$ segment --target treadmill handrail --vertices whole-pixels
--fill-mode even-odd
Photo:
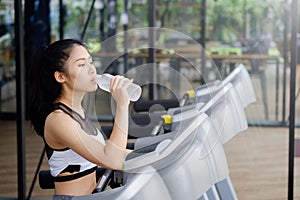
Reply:
[[[126,160],[124,164],[124,171],[138,170],[139,169],[163,159],[170,155],[180,144],[182,142],[191,134],[192,134],[195,129],[207,118],[207,114],[203,113],[198,116],[189,124],[187,128],[183,130],[183,132],[176,137],[170,144],[166,145],[164,149],[159,149],[159,151],[154,151],[129,160]]]

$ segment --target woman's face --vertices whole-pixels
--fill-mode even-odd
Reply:
[[[84,46],[77,45],[72,48],[70,55],[65,64],[68,74],[68,83],[70,87],[77,91],[82,92],[92,92],[96,90],[97,89],[96,78],[96,70],[91,56]]]

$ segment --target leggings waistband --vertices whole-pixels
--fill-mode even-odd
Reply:
[[[74,196],[66,195],[55,195],[57,194],[53,195],[53,200],[72,200],[72,197]]]

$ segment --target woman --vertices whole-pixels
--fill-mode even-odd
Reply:
[[[65,39],[53,43],[49,46],[42,49],[39,53],[32,66],[30,81],[31,102],[30,113],[33,126],[36,131],[43,139],[46,145],[46,150],[51,174],[54,178],[55,182],[55,193],[53,199],[57,200],[62,199],[70,199],[74,196],[78,196],[91,194],[96,186],[96,180],[95,171],[97,166],[118,170],[122,169],[126,154],[126,150],[128,126],[128,113],[129,99],[126,89],[132,81],[120,76],[115,76],[111,81],[110,91],[116,103],[116,110],[114,126],[110,138],[105,142],[101,134],[86,117],[81,104],[84,96],[86,92],[92,92],[97,89],[96,76],[96,70],[93,64],[92,58],[87,49],[80,41],[69,39]]]

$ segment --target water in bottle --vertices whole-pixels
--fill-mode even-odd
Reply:
[[[98,75],[97,76],[96,80],[99,87],[100,88],[105,91],[110,92],[110,82],[113,75],[105,73],[106,74]],[[127,87],[127,90],[129,97],[131,101],[136,101],[140,98],[142,91],[141,87],[139,85],[132,83]]]

